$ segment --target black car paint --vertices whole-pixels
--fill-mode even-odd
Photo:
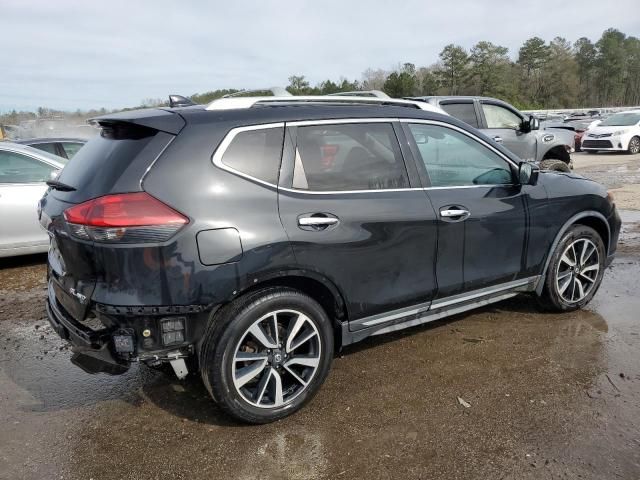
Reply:
[[[50,251],[49,274],[56,298],[71,322],[83,322],[88,315],[95,315],[112,328],[132,328],[138,338],[137,355],[164,351],[155,334],[147,345],[140,340],[143,328],[157,330],[160,317],[174,314],[187,315],[185,347],[199,342],[212,311],[250,290],[273,283],[310,285],[317,293],[331,297],[322,301],[340,326],[364,317],[509,280],[541,274],[552,243],[566,221],[576,213],[587,210],[599,211],[609,224],[601,229],[613,232],[607,253],[613,255],[620,222],[602,186],[574,175],[541,173],[538,184],[464,189],[431,189],[412,154],[410,146],[399,124],[395,126],[414,190],[392,192],[307,194],[286,190],[291,184],[291,150],[285,145],[278,187],[266,185],[214,167],[211,156],[230,129],[247,125],[306,120],[387,118],[433,120],[454,125],[489,143],[515,164],[520,160],[478,131],[453,118],[415,109],[385,106],[294,106],[289,105],[211,112],[197,107],[131,112],[99,119],[102,125],[131,122],[158,131],[131,165],[115,169],[106,164],[92,176],[73,165],[81,160],[72,159],[59,179],[80,188],[75,192],[48,191],[42,201],[43,223],[58,246]],[[103,244],[70,237],[61,215],[71,205],[101,194],[144,190],[189,217],[190,222],[165,244]],[[205,265],[200,261],[197,233],[220,228],[233,228],[240,232],[242,252],[220,265]],[[322,232],[306,232],[297,228],[294,220],[300,213],[325,212],[340,216],[340,225]],[[473,213],[467,222],[448,224],[437,219],[437,209],[450,204],[465,204]],[[59,252],[64,262],[61,266],[55,256]]]

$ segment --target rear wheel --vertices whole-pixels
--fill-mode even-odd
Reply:
[[[564,172],[570,172],[570,168],[568,164],[561,160],[555,159],[545,159],[540,164],[540,168],[544,170],[550,170]]]
[[[591,300],[600,286],[604,272],[604,263],[606,252],[602,238],[594,229],[581,225],[573,225],[563,236],[555,250],[549,264],[545,279],[545,284],[539,302],[544,309],[555,311],[569,311],[581,308]]]
[[[292,414],[313,397],[328,374],[333,355],[333,333],[331,323],[321,306],[309,296],[290,288],[269,288],[252,294],[230,306],[216,318],[207,336],[201,355],[201,371],[204,382],[215,401],[227,412],[239,420],[251,423],[267,423]]]
[[[635,136],[629,141],[628,152],[630,154],[636,154],[640,153],[640,137],[636,136]]]

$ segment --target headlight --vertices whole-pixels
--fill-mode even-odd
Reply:
[[[624,130],[620,130],[613,132],[612,136],[613,135],[614,136],[622,135],[628,132],[630,130],[626,129],[622,129]]]

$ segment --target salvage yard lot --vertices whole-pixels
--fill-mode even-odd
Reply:
[[[271,478],[311,479],[320,478],[516,478],[638,478],[640,474],[640,332],[637,277],[640,266],[640,156],[574,154],[575,170],[612,188],[624,222],[618,257],[608,271],[600,291],[586,310],[562,315],[538,313],[529,297],[519,297],[481,310],[381,338],[377,336],[340,353],[324,386],[311,404],[293,416],[270,425],[249,427],[233,423],[217,409],[197,377],[181,382],[161,372],[135,366],[125,376],[89,376],[69,363],[70,352],[47,324],[44,307],[45,271],[43,256],[3,260],[0,270],[0,425],[0,479],[213,478],[246,479]]]

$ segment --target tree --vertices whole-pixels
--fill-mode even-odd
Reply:
[[[415,65],[410,63],[405,63],[399,70],[391,73],[384,82],[383,89],[389,96],[396,98],[401,98],[407,96],[413,96],[416,92],[417,82]]]
[[[578,93],[578,98],[581,104],[586,106],[595,105],[595,97],[592,87],[597,52],[593,43],[587,37],[582,37],[574,43],[573,51],[576,63],[580,89]]]
[[[608,29],[603,34],[596,44],[597,53],[596,58],[596,81],[595,86],[599,93],[597,100],[599,103],[611,105],[621,105],[624,93],[624,84],[626,53],[624,46],[625,39],[625,35],[621,32],[615,29]]]
[[[305,79],[304,75],[296,76],[298,75],[293,75],[288,78],[289,84],[285,89],[293,95],[309,95],[311,90],[309,82]]]
[[[389,73],[387,71],[380,69],[372,70],[374,69],[367,69],[362,75],[362,90],[382,90],[387,77]]]
[[[437,71],[438,78],[441,84],[446,87],[448,95],[457,95],[461,87],[466,74],[469,63],[469,56],[463,47],[449,44],[441,51],[439,55],[441,67]]]
[[[502,96],[506,90],[507,83],[504,78],[510,74],[509,67],[511,63],[507,55],[508,51],[506,47],[499,46],[487,41],[480,41],[470,50],[470,59],[471,65],[469,73],[469,86],[472,93],[477,95],[492,96]]]
[[[416,93],[419,95],[436,95],[440,87],[440,83],[436,73],[437,71],[436,67],[433,66],[428,68],[424,67],[420,68],[416,74],[418,91]]]
[[[540,93],[543,106],[547,108],[564,108],[572,106],[577,103],[577,94],[579,87],[578,70],[571,43],[561,37],[557,37],[549,43],[549,59],[543,74],[543,87]]]

